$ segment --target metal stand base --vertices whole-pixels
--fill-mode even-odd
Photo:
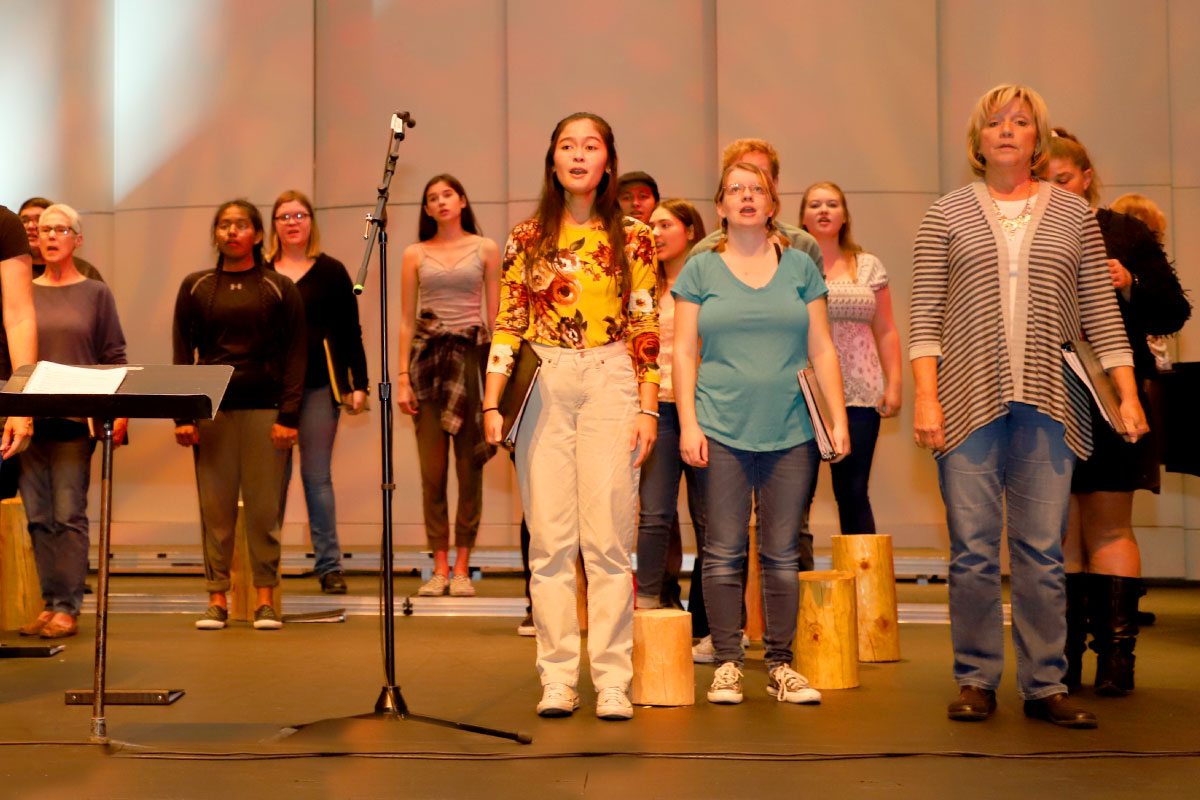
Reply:
[[[33,646],[26,646],[22,645],[16,646],[0,645],[0,659],[7,658],[43,658],[55,655],[65,650],[65,645]]]
[[[185,690],[104,690],[103,699],[105,705],[171,705],[185,695]],[[65,694],[65,705],[93,705],[95,698],[94,690],[68,690]]]

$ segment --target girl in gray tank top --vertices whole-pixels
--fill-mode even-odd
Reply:
[[[423,596],[474,596],[469,574],[469,554],[474,545],[481,514],[483,465],[494,452],[482,436],[482,385],[480,377],[499,300],[500,251],[495,242],[481,235],[463,186],[455,177],[444,174],[430,178],[423,191],[417,242],[403,251],[399,348],[401,368],[397,383],[397,402],[402,411],[413,416],[421,469],[423,509],[427,542],[434,555],[434,574],[418,591]],[[454,524],[456,558],[452,574],[449,562],[450,530],[446,491],[451,443],[459,492]]]

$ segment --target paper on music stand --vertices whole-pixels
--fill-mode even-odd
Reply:
[[[64,365],[46,361],[39,361],[35,367],[24,388],[24,394],[74,394],[107,395],[115,394],[127,374],[127,369],[123,367],[116,367],[109,369],[97,369]]]

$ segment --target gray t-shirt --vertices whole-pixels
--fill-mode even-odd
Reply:
[[[776,219],[776,228],[790,239],[790,247],[805,253],[811,258],[820,274],[824,276],[823,260],[820,247],[813,236],[802,229]],[[694,246],[689,253],[689,258],[694,257],[703,252],[711,250],[721,237],[722,232],[719,227]]]
[[[33,285],[33,297],[36,316],[39,359],[69,365],[126,364],[126,343],[119,321],[113,295],[105,283],[87,279],[76,283],[60,286]]]

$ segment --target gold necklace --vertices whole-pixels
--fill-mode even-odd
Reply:
[[[1010,218],[1004,215],[994,197],[990,197],[999,224],[1009,239],[1014,238],[1018,230],[1024,228],[1031,219],[1031,207],[1034,184],[1031,180],[1029,193],[1021,211],[1017,216]]]

